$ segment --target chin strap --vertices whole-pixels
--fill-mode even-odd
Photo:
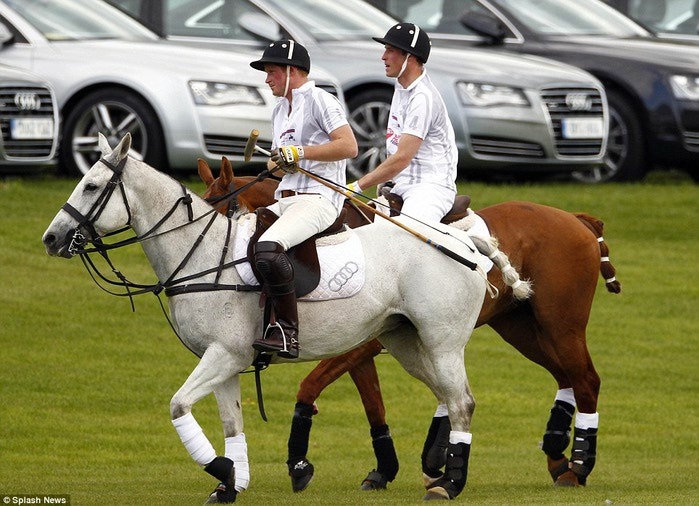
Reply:
[[[403,63],[400,71],[396,78],[397,79],[399,79],[405,71],[407,67],[408,59],[410,57],[410,53],[408,53],[407,52],[406,57]]]
[[[287,65],[286,70],[286,80],[284,92],[283,96],[286,97],[289,89],[290,81],[290,67],[291,66]]]

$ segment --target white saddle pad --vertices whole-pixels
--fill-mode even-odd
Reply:
[[[321,272],[320,282],[313,291],[299,299],[303,301],[316,301],[351,297],[360,291],[365,282],[366,266],[364,254],[359,238],[351,232],[326,237],[316,241]],[[255,231],[256,215],[251,213],[239,219],[233,246],[234,258],[245,258],[250,240]],[[251,285],[259,285],[257,280],[249,263],[245,262],[235,266],[244,283]]]

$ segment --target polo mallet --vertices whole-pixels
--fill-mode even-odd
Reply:
[[[349,199],[353,203],[364,209],[369,211],[375,215],[385,219],[413,235],[422,241],[438,250],[454,260],[464,265],[472,270],[476,270],[477,264],[463,257],[451,250],[430,239],[426,236],[396,220],[390,216],[370,206],[361,200],[345,192],[349,189],[335,183],[331,183],[316,175],[298,166],[298,171],[327,187],[341,194]],[[246,162],[255,150],[268,156],[272,156],[270,152],[256,145],[257,139],[260,133],[254,128],[250,135],[244,151]]]

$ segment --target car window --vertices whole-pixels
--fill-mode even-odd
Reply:
[[[488,12],[483,6],[474,0],[414,0],[410,1],[398,0],[388,0],[385,5],[386,11],[399,19],[416,24],[428,32],[436,33],[462,35],[475,35],[475,33],[464,26],[459,20],[464,13],[474,11],[484,14]]]
[[[238,22],[245,14],[264,14],[257,7],[245,1],[235,0],[163,0],[164,32],[170,36],[223,38],[241,40],[255,40],[254,35],[242,29]]]
[[[623,38],[648,35],[647,31],[609,6],[597,1],[577,0],[575,2],[555,0],[500,0],[499,2],[532,31],[544,35],[595,35],[619,37]]]
[[[288,20],[290,24],[296,24],[307,30],[317,41],[350,40],[365,40],[378,34],[384,34],[389,27],[395,24],[395,19],[380,11],[364,1],[350,0],[320,2],[316,0],[271,0],[274,11]]]
[[[135,39],[154,38],[154,34],[138,23],[123,16],[112,16],[108,15],[116,9],[108,5],[90,0],[64,0],[60,2],[41,0],[4,0],[7,4],[43,34],[49,41],[70,40],[101,39],[121,39],[130,40]]]
[[[628,7],[628,15],[644,24],[657,32],[685,34],[697,35],[699,26],[699,0],[629,0]]]

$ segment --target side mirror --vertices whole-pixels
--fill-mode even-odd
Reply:
[[[469,11],[464,14],[460,19],[461,23],[468,29],[479,35],[491,39],[492,43],[497,44],[502,43],[507,34],[507,30],[504,24],[499,20],[493,16],[477,12]]]
[[[0,22],[0,47],[4,47],[14,42],[14,36],[7,27],[4,23]]]

